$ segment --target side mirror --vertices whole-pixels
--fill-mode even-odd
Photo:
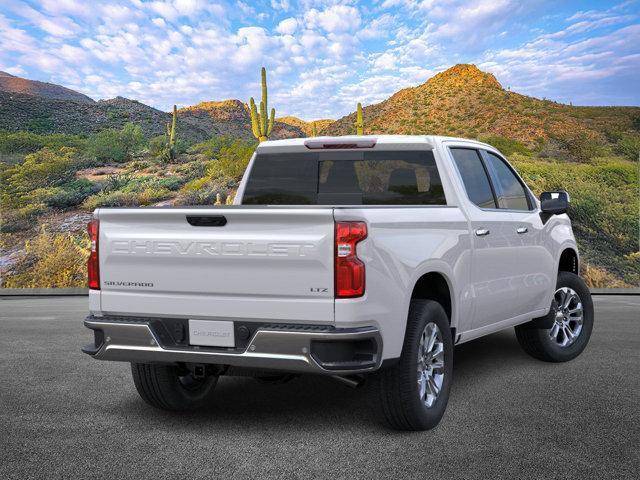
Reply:
[[[562,214],[567,212],[569,204],[569,194],[564,191],[559,191],[557,192],[543,192],[540,196],[541,208],[542,212],[547,213],[552,215],[557,214]]]

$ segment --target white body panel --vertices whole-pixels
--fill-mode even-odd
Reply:
[[[408,311],[414,286],[423,275],[436,272],[445,278],[451,295],[451,326],[456,329],[456,341],[463,342],[546,314],[552,301],[560,256],[564,249],[577,250],[568,217],[560,214],[542,222],[538,203],[532,211],[484,210],[470,203],[448,150],[452,146],[465,146],[499,153],[490,146],[473,141],[436,137],[377,137],[376,149],[433,149],[448,206],[369,206],[255,207],[239,205],[252,167],[251,162],[236,195],[236,206],[216,208],[99,209],[95,214],[100,221],[100,270],[102,290],[91,294],[91,311],[98,315],[156,316],[221,320],[268,321],[302,324],[333,324],[337,327],[373,326],[381,331],[384,359],[397,358],[401,353]],[[357,246],[357,253],[366,266],[366,289],[363,298],[334,299],[334,221],[365,221],[369,236]],[[305,151],[304,138],[261,143],[259,151],[274,153]],[[195,227],[187,224],[186,215],[224,215],[229,223],[222,227]],[[473,233],[482,227],[490,230],[492,234],[480,238]],[[516,233],[523,226],[527,234]]]

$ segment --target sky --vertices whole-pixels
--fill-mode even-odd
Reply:
[[[358,101],[366,105],[382,101],[401,88],[418,85],[456,63],[472,63],[496,76],[504,87],[523,94],[579,105],[640,105],[640,0],[623,1],[505,0],[372,0],[367,2],[323,0],[283,0],[235,1],[169,0],[154,1],[132,0],[101,1],[81,0],[0,0],[0,70],[22,77],[60,84],[101,100],[122,95],[166,111],[175,103],[180,107],[205,101],[237,98],[245,102],[260,95],[260,66],[268,68],[269,106],[276,108],[276,116],[294,115],[303,119],[336,118],[354,111]]]

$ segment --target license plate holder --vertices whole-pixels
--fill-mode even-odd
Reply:
[[[234,321],[221,321],[205,320],[189,319],[189,344],[196,346],[227,347],[235,347]]]

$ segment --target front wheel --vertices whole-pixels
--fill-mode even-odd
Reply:
[[[520,344],[526,353],[540,360],[550,362],[566,362],[576,357],[586,348],[592,331],[594,320],[594,314],[593,305],[589,289],[580,277],[570,272],[560,271],[558,277],[552,310],[549,314],[547,325],[541,325],[536,321],[521,325],[515,327],[516,336]]]
[[[177,366],[171,365],[131,363],[131,367],[134,383],[141,398],[150,405],[160,409],[174,411],[187,411],[202,408],[211,402],[218,379],[218,375],[208,375],[201,378],[196,376],[184,365]]]
[[[392,428],[399,430],[426,430],[435,427],[440,421],[446,409],[453,373],[453,341],[447,315],[439,303],[429,300],[414,300],[411,304],[402,353],[398,363],[380,372],[379,379],[379,387],[380,401],[385,419]]]

